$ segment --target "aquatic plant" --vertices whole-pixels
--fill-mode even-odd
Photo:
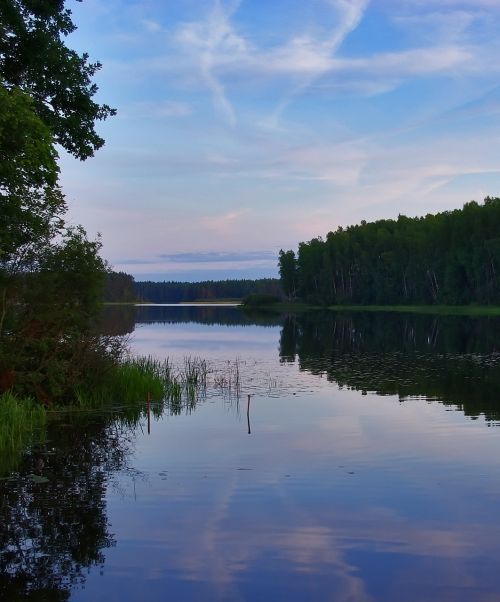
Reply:
[[[224,394],[232,395],[233,394],[239,397],[241,390],[241,362],[237,357],[234,361],[228,360],[222,369],[221,369],[215,373],[213,381],[214,387],[220,390]]]
[[[17,460],[23,451],[37,438],[42,439],[47,418],[47,413],[44,407],[28,398],[18,398],[9,391],[0,395],[0,473],[9,469]]]
[[[81,408],[90,408],[106,406],[124,406],[142,403],[149,397],[153,400],[162,400],[170,390],[173,378],[169,359],[160,361],[148,356],[148,357],[129,358],[111,368],[98,383],[94,383],[91,387],[84,387],[77,389],[74,405]]]

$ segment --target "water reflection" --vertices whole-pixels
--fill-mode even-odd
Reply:
[[[115,333],[148,327],[147,331],[136,330],[135,351],[180,358],[196,349],[196,353],[211,358],[218,358],[232,346],[233,358],[243,351],[244,355],[269,359],[274,353],[271,343],[274,338],[273,330],[280,328],[279,353],[282,363],[298,361],[301,369],[317,375],[323,375],[340,386],[381,395],[398,395],[401,401],[415,397],[438,401],[456,407],[473,419],[483,414],[489,423],[500,423],[500,318],[363,312],[339,313],[318,311],[301,314],[276,315],[268,312],[248,314],[235,307],[200,307],[125,306],[108,308],[105,317],[106,330]],[[258,373],[250,389],[255,390],[255,381],[279,382],[280,376],[262,365],[258,370],[256,364],[246,371]],[[282,384],[275,391],[289,392],[290,388]],[[301,390],[299,383],[290,381],[292,385]],[[263,325],[271,329],[266,337]]]
[[[24,600],[68,600],[72,589],[82,585],[90,567],[103,567],[105,549],[115,545],[115,540],[109,529],[105,498],[110,474],[123,466],[129,453],[130,441],[126,430],[97,416],[80,416],[52,421],[48,430],[46,444],[27,453],[22,462],[9,478],[0,480],[1,509],[0,536],[0,599],[5,601]]]
[[[105,334],[123,335],[132,333],[137,325],[150,324],[198,324],[226,326],[277,326],[282,324],[283,316],[266,312],[262,313],[256,312],[250,313],[242,311],[239,307],[219,305],[218,306],[180,305],[136,305],[108,306],[104,308],[101,327]]]
[[[457,406],[467,415],[473,417],[484,415],[488,421],[500,421],[500,318],[473,318],[461,316],[437,316],[412,314],[368,313],[336,314],[329,312],[316,312],[286,318],[280,336],[280,358],[285,362],[297,359],[302,369],[318,375],[325,374],[329,380],[343,386],[366,392],[371,391],[381,395],[398,395],[401,401],[413,397],[421,397]]]
[[[500,531],[496,520],[500,487],[498,429],[484,429],[484,420],[466,421],[462,412],[491,421],[500,421],[499,319],[402,315],[317,313],[294,316],[249,316],[230,308],[119,308],[111,309],[107,327],[115,333],[135,330],[131,339],[136,349],[158,355],[205,355],[224,372],[213,372],[209,392],[167,404],[138,407],[127,416],[99,415],[65,416],[50,424],[45,446],[29,451],[9,480],[1,480],[0,565],[0,600],[163,600],[167,594],[173,600],[331,599],[342,602],[449,600],[496,600],[500,592],[500,575],[496,569]],[[237,357],[240,382],[237,395],[220,386]]]

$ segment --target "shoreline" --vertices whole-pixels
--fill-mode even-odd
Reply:
[[[273,304],[261,305],[250,308],[261,311],[304,313],[306,311],[360,312],[414,313],[423,314],[450,315],[479,316],[500,316],[500,306],[488,306],[462,305],[458,306],[450,305],[346,305],[320,306],[303,303],[275,303]]]

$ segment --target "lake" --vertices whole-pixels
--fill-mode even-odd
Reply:
[[[205,306],[112,307],[107,310],[105,329],[109,334],[129,334],[132,353],[171,359],[179,367],[187,356],[204,358],[209,365],[209,383],[196,399],[155,408],[148,424],[144,411],[136,421],[96,412],[60,415],[49,424],[46,443],[26,453],[20,466],[1,482],[0,569],[0,599],[96,601],[168,600],[333,600],[337,602],[400,601],[488,601],[500,599],[500,521],[500,318],[377,313],[244,314],[239,308]]]

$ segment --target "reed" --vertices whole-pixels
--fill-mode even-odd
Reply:
[[[223,368],[214,375],[213,382],[215,388],[219,389],[222,393],[226,395],[239,397],[241,393],[241,362],[238,358],[233,361],[228,360]]]
[[[171,366],[168,360],[160,361],[149,356],[128,359],[115,366],[103,377],[99,383],[93,383],[91,387],[78,389],[76,393],[75,405],[80,408],[91,408],[107,406],[129,406],[144,402],[149,394],[152,400],[163,400],[172,387],[173,376]]]
[[[91,387],[78,389],[74,405],[80,409],[89,409],[107,407],[123,408],[143,404],[149,395],[154,402],[173,402],[178,405],[185,399],[192,405],[203,395],[206,390],[208,380],[209,368],[206,361],[198,357],[186,357],[180,367],[175,368],[168,359],[161,360],[149,356],[130,358],[113,367],[99,383],[92,383]],[[155,410],[161,412],[156,403]]]
[[[20,398],[7,391],[0,396],[0,473],[8,469],[28,446],[36,439],[42,439],[47,417],[46,409],[28,398]]]

